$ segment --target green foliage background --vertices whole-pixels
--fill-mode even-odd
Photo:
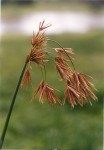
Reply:
[[[50,106],[46,103],[40,104],[38,100],[38,95],[32,103],[31,101],[32,95],[35,88],[37,87],[42,78],[40,69],[36,65],[32,64],[32,77],[34,84],[34,89],[31,86],[27,89],[22,89],[20,88],[13,111],[13,112],[8,128],[4,144],[4,148],[13,149],[11,148],[18,149],[50,149],[57,148],[72,150],[102,150],[103,144],[103,109],[104,87],[104,30],[94,30],[85,34],[71,34],[53,35],[48,37],[57,41],[64,47],[70,47],[74,49],[75,55],[75,65],[77,69],[81,72],[88,74],[94,78],[91,82],[93,82],[98,90],[99,91],[95,93],[98,97],[98,102],[92,101],[93,105],[87,104],[82,107],[77,106],[73,110],[68,102],[63,106]],[[31,37],[6,35],[2,37],[0,54],[1,60],[1,75],[0,98],[0,134],[1,134],[5,121],[6,116],[8,111],[13,93],[26,57],[31,47],[30,43]],[[64,86],[59,80],[59,78],[51,61],[50,63],[46,65],[47,73],[47,81],[52,87],[59,88],[61,92],[58,92],[59,97],[62,99]],[[50,48],[57,47],[57,45],[49,42],[47,48],[50,52],[54,51]]]

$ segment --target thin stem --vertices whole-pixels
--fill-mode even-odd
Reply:
[[[44,80],[45,82],[46,80],[46,68],[43,61],[43,67],[44,68],[40,67],[42,75],[42,77]],[[44,73],[43,71],[44,69]]]
[[[75,71],[75,65],[74,65],[72,60],[64,49],[57,41],[49,39],[47,39],[47,41],[51,41],[56,43],[57,44],[63,49],[70,60],[72,65]]]
[[[44,69],[44,79],[46,82],[46,69],[45,65],[43,65]]]
[[[20,85],[23,77],[23,75],[25,71],[27,64],[26,62],[25,64],[20,75],[16,88],[13,96],[9,110],[7,116],[4,127],[1,137],[0,142],[0,150],[2,148],[5,137],[7,129],[10,119],[13,108],[16,98]]]

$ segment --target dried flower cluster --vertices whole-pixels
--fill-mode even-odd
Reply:
[[[69,66],[70,62],[74,67],[73,61],[74,61],[73,55],[74,57],[74,53],[72,49],[70,48],[62,48],[61,46],[58,48],[54,48],[56,54],[54,57],[56,69],[61,79],[61,81],[65,83],[66,85],[63,100],[60,100],[56,94],[55,94],[54,90],[51,86],[46,83],[46,79],[42,79],[38,87],[34,92],[34,98],[39,91],[40,93],[39,100],[42,104],[46,99],[49,103],[50,104],[61,104],[61,105],[65,104],[65,103],[67,99],[73,108],[74,108],[74,106],[78,104],[82,106],[85,102],[90,102],[91,104],[91,98],[95,100],[97,99],[97,98],[93,92],[92,91],[92,90],[96,90],[93,84],[91,83],[86,79],[88,76],[77,71],[76,72],[75,66],[72,70],[72,67]],[[33,32],[33,36],[31,42],[32,46],[26,60],[26,63],[29,64],[26,71],[25,72],[24,77],[22,81],[22,86],[28,86],[29,83],[33,84],[32,83],[32,81],[30,73],[30,66],[31,62],[32,62],[36,63],[39,67],[43,67],[44,69],[45,63],[45,62],[49,61],[48,53],[45,49],[47,44],[47,39],[45,35],[45,29],[51,26],[50,24],[45,25],[45,21],[41,22],[40,21],[38,33],[34,34]]]

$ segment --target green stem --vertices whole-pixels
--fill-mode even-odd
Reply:
[[[75,71],[75,65],[74,65],[72,60],[71,59],[68,55],[66,51],[64,49],[57,41],[49,39],[47,39],[47,41],[51,41],[56,43],[57,44],[63,49],[70,60],[72,65]]]
[[[7,129],[11,115],[13,108],[16,98],[20,85],[25,71],[27,64],[26,62],[25,64],[20,75],[19,80],[16,87],[13,97],[11,103],[8,113],[5,123],[1,137],[0,142],[0,149],[2,149],[3,144],[5,137]]]

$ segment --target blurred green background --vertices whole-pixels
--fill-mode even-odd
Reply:
[[[31,101],[33,90],[30,86],[27,90],[21,88],[19,91],[7,131],[3,148],[14,149],[55,149],[82,150],[103,150],[103,110],[104,88],[104,29],[96,28],[98,29],[93,29],[83,34],[77,33],[70,33],[56,34],[48,35],[48,37],[57,41],[64,47],[70,47],[74,49],[75,55],[75,65],[77,69],[81,72],[85,73],[93,77],[93,80],[91,80],[99,91],[94,93],[98,96],[98,102],[92,101],[93,105],[87,104],[82,107],[77,106],[73,110],[68,102],[63,106],[50,106],[46,103],[42,105],[38,100],[38,95],[32,103]],[[21,34],[12,34],[7,32],[1,36],[1,42],[0,59],[1,69],[0,67],[1,74],[0,83],[1,81],[0,90],[0,133],[1,135],[5,121],[10,104],[13,93],[26,57],[31,47],[30,43],[32,35],[28,36]],[[53,10],[66,11],[72,10],[75,11],[80,11],[93,13],[92,8],[89,4],[75,3],[61,2],[59,3],[55,1],[51,3],[43,2],[40,1],[35,3],[30,4],[20,5],[9,3],[1,6],[2,16],[3,20],[7,20],[11,18],[15,18],[21,15],[27,14],[31,12],[48,10],[55,11]],[[60,82],[52,62],[46,65],[47,73],[47,80],[50,85],[56,88],[59,88],[61,92],[58,93],[58,96],[62,99],[63,95],[64,85]],[[36,88],[42,78],[40,69],[35,65],[33,65],[32,76],[34,84],[34,88]],[[57,45],[52,43],[48,43],[47,50],[51,51],[51,47],[57,47]],[[104,12],[104,6],[101,6],[100,12]],[[52,29],[52,25],[50,28]]]

